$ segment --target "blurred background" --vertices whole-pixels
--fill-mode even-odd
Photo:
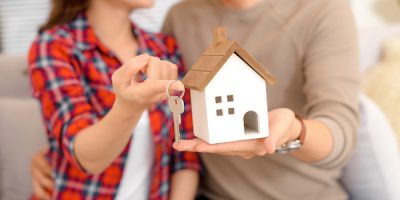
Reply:
[[[50,9],[50,0],[0,0],[0,52],[5,53],[26,53],[32,39],[35,35],[39,25],[45,21]],[[372,28],[387,28],[394,27],[400,23],[400,7],[397,0],[349,0],[354,12],[359,29]],[[181,0],[155,0],[155,7],[151,9],[138,11],[131,18],[143,28],[149,31],[159,31],[161,24],[166,13],[171,6]]]
[[[342,181],[353,199],[400,199],[400,158],[398,146],[400,139],[400,66],[400,4],[398,0],[350,0],[349,2],[354,12],[358,30],[360,50],[360,68],[362,72],[363,92],[360,96],[360,130],[358,147],[345,169]],[[45,21],[50,9],[50,0],[0,0],[0,200],[27,199],[30,193],[30,179],[29,168],[31,155],[47,142],[39,113],[38,104],[30,96],[28,77],[26,73],[27,61],[26,55],[30,45],[36,34],[39,26]],[[164,18],[169,8],[181,0],[155,0],[155,8],[136,11],[132,18],[137,24],[148,31],[155,32],[159,31]]]

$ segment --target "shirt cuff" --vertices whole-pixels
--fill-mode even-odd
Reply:
[[[75,140],[80,131],[94,124],[97,120],[88,115],[83,115],[76,117],[68,123],[64,123],[69,125],[66,129],[67,131],[63,134],[62,143],[62,147],[64,154],[64,155],[71,164],[82,172],[90,175],[90,173],[86,170],[84,168],[79,162],[76,156],[74,145],[75,145]]]
[[[314,166],[324,168],[334,168],[340,165],[340,159],[343,155],[345,150],[346,145],[350,145],[351,144],[346,144],[349,142],[344,134],[344,130],[338,125],[338,123],[331,119],[326,117],[320,117],[316,118],[313,118],[321,122],[327,126],[331,133],[333,138],[333,146],[331,152],[324,159],[317,162],[313,163]]]

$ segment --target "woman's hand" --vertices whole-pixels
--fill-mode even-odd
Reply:
[[[299,137],[301,129],[301,124],[295,117],[294,113],[290,109],[280,108],[281,109],[276,109],[269,112],[269,137],[257,139],[239,141],[217,144],[209,144],[198,138],[190,140],[181,140],[178,144],[174,143],[174,148],[179,151],[188,151],[208,153],[214,153],[224,155],[233,155],[240,156],[247,159],[257,156],[262,156],[266,154],[273,154],[277,147],[289,141],[297,139]]]
[[[77,159],[82,167],[89,172],[93,174],[97,174],[102,172],[119,156],[126,146],[132,135],[132,131],[140,119],[144,110],[152,104],[159,102],[166,99],[167,95],[165,91],[170,82],[178,78],[177,66],[167,61],[162,61],[158,58],[145,54],[134,57],[119,68],[115,71],[112,77],[113,88],[116,96],[112,109],[97,123],[82,130],[78,133],[74,142],[74,149]],[[179,81],[177,81],[169,87],[171,91],[183,91],[185,86]],[[143,74],[148,78],[142,81],[137,78]]]
[[[45,200],[50,199],[51,195],[51,191],[53,190],[54,186],[54,181],[51,174],[51,169],[50,165],[46,159],[46,154],[48,150],[48,146],[47,146],[43,148],[33,156],[31,166],[32,183],[33,191],[33,195],[37,198],[43,200]]]
[[[176,65],[160,59],[156,57],[152,57],[147,54],[142,54],[132,59],[126,63],[113,74],[112,79],[113,87],[116,94],[116,104],[125,108],[129,107],[130,109],[137,110],[143,110],[150,105],[161,101],[167,98],[165,90],[170,81],[178,79],[178,69]],[[170,90],[173,91],[184,91],[184,86],[179,80],[176,83],[172,84]],[[148,77],[143,82],[139,82],[138,79],[142,72]]]

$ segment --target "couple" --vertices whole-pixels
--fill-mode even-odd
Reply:
[[[173,7],[167,16],[161,34],[147,33],[131,23],[129,17],[134,9],[151,7],[153,2],[149,0],[53,0],[53,8],[48,21],[42,28],[29,53],[30,73],[34,95],[40,102],[50,145],[45,162],[43,154],[38,154],[33,160],[33,184],[36,197],[42,199],[54,198],[59,199],[184,199],[233,199],[347,199],[347,194],[338,182],[341,169],[354,146],[357,123],[358,92],[359,88],[357,54],[356,33],[351,12],[346,0],[245,0],[186,0]],[[185,112],[182,116],[181,133],[184,140],[174,145],[172,120],[167,107],[165,89],[172,80],[180,79],[211,42],[213,29],[217,26],[225,26],[231,39],[236,40],[273,74],[280,80],[279,84],[268,89],[269,119],[270,134],[269,138],[210,145],[192,137],[192,128],[190,99],[187,91],[183,99],[186,103]],[[276,148],[300,137],[305,137],[301,148],[288,154],[274,154]],[[182,83],[178,81],[170,86],[173,91],[184,91]],[[295,117],[295,113],[302,114],[305,118]],[[200,169],[203,173],[198,187]]]

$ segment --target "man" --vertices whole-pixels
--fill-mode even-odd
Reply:
[[[217,26],[224,26],[228,33],[228,38],[237,41],[274,75],[278,77],[278,84],[267,88],[268,94],[270,136],[264,140],[253,140],[214,145],[209,145],[198,139],[180,142],[175,148],[185,151],[207,152],[202,157],[206,172],[203,181],[200,193],[208,199],[346,199],[347,195],[338,181],[341,169],[354,146],[357,123],[358,91],[359,90],[356,33],[351,11],[346,0],[331,1],[327,0],[320,1],[262,0],[191,0],[182,2],[172,8],[164,23],[163,32],[175,36],[181,49],[186,66],[191,66],[212,41],[212,31]],[[303,146],[289,154],[284,155],[274,154],[276,147],[300,138],[302,128],[306,130]],[[295,119],[293,112],[302,114],[306,119]],[[236,156],[226,156],[226,154],[247,157],[256,156],[248,161]],[[305,122],[303,128],[299,125],[301,121]]]

